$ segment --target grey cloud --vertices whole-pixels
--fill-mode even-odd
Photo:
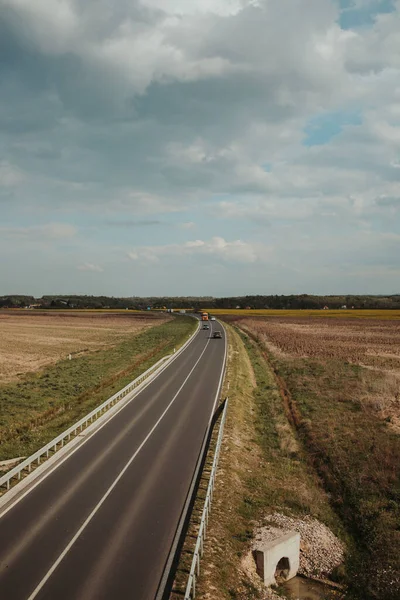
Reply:
[[[384,196],[377,198],[375,201],[378,206],[383,207],[396,208],[400,209],[400,197],[391,197]]]
[[[4,226],[0,227],[0,234],[5,237],[12,238],[18,238],[36,242],[40,242],[50,240],[55,240],[69,239],[75,237],[77,234],[77,229],[72,225],[64,223],[50,223],[42,225],[23,227]]]
[[[254,223],[268,224],[268,237],[274,236],[276,227],[294,225],[293,233],[284,237],[289,249],[280,251],[288,264],[300,246],[301,236],[313,236],[320,226],[331,232],[343,224],[349,237],[363,219],[369,227],[378,218],[387,225],[388,207],[395,208],[399,182],[398,155],[399,150],[397,93],[399,72],[396,31],[398,14],[388,15],[369,31],[341,31],[337,23],[337,10],[331,0],[273,0],[259,2],[259,7],[220,1],[214,12],[214,2],[193,1],[190,15],[187,2],[150,0],[145,3],[131,0],[65,0],[57,14],[52,1],[0,0],[0,203],[16,221],[31,211],[43,211],[48,222],[62,220],[58,213],[73,213],[77,220],[86,210],[102,226],[118,229],[122,239],[124,228],[149,227],[149,236],[168,231],[161,213],[169,213],[168,222],[175,220],[176,233],[184,242],[187,232],[177,224],[196,217],[177,213],[198,209],[202,216],[220,214],[215,233],[226,240],[239,238],[253,244],[239,228],[254,227]],[[306,149],[302,144],[307,119],[322,110],[332,112],[355,107],[362,115],[362,125],[344,127],[343,132],[327,145]],[[112,273],[103,256],[87,264],[100,262]],[[314,244],[309,252],[323,260]],[[85,257],[98,257],[95,246]],[[382,261],[390,246],[383,244]],[[82,260],[74,257],[73,271]],[[263,269],[253,271],[262,278]]]
[[[4,0],[6,8],[3,14],[3,27],[8,33],[3,42],[8,48],[8,61],[3,68],[17,78],[10,90],[2,121],[11,141],[16,127],[20,136],[31,128],[41,129],[48,142],[53,164],[52,173],[57,179],[91,183],[94,203],[128,185],[164,196],[167,207],[171,197],[182,204],[210,193],[266,193],[270,182],[257,175],[251,165],[254,160],[269,159],[287,144],[287,138],[282,137],[282,128],[288,126],[292,134],[317,103],[326,102],[339,88],[331,69],[327,80],[316,74],[326,63],[312,45],[312,31],[323,39],[335,16],[331,2],[318,0],[303,6],[304,16],[292,10],[286,25],[282,24],[282,2],[270,2],[266,10],[249,6],[232,16],[208,15],[203,18],[183,17],[170,26],[163,11],[149,9],[136,2],[118,2],[111,12],[108,3],[78,2],[64,5],[74,7],[77,13],[66,11],[58,21],[51,11],[36,15],[28,1],[13,8],[12,2]],[[163,47],[175,49],[186,66],[176,70],[173,63],[165,62],[163,52],[156,53],[149,66],[143,65],[144,55],[131,53],[131,63],[111,69],[108,55],[101,54],[108,43],[124,39],[133,41],[144,32],[157,36]],[[218,156],[209,163],[188,166],[179,161],[172,162],[167,150],[172,139],[188,147],[198,135],[203,138],[213,154],[239,140],[246,140],[242,151],[229,157]],[[11,142],[6,150],[15,160],[45,176],[48,171],[46,151],[26,152]],[[208,76],[197,71],[196,63],[211,58],[221,58],[234,68],[216,76],[211,70]],[[143,68],[151,73],[143,88],[129,78],[130,71]],[[46,23],[54,26],[45,36],[41,34]],[[256,144],[249,137],[249,130],[260,137]],[[21,100],[29,95],[29,102]]]

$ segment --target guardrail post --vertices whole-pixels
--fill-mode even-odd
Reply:
[[[197,574],[198,578],[200,574],[200,558],[198,552],[197,554]]]

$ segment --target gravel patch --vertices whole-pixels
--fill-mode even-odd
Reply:
[[[337,538],[327,526],[315,519],[307,516],[302,518],[289,517],[279,513],[275,513],[265,519],[265,526],[261,527],[256,530],[255,536],[256,540],[270,541],[290,531],[295,531],[300,533],[300,563],[299,574],[309,577],[328,578],[335,568],[342,564],[344,560],[345,545]]]

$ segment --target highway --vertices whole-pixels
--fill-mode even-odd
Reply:
[[[213,322],[209,331],[200,330],[190,344],[164,371],[121,410],[37,485],[0,514],[0,599],[5,600],[154,600],[188,491],[206,429],[217,400],[225,355],[225,333],[222,339],[211,339]]]

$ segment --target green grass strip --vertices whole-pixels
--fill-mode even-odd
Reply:
[[[143,372],[161,358],[170,353],[184,343],[195,329],[196,325],[195,321],[187,317],[180,317],[169,322],[153,327],[118,344],[114,347],[98,351],[69,360],[63,360],[37,373],[26,375],[22,381],[0,386],[0,460],[29,455],[37,450]]]

